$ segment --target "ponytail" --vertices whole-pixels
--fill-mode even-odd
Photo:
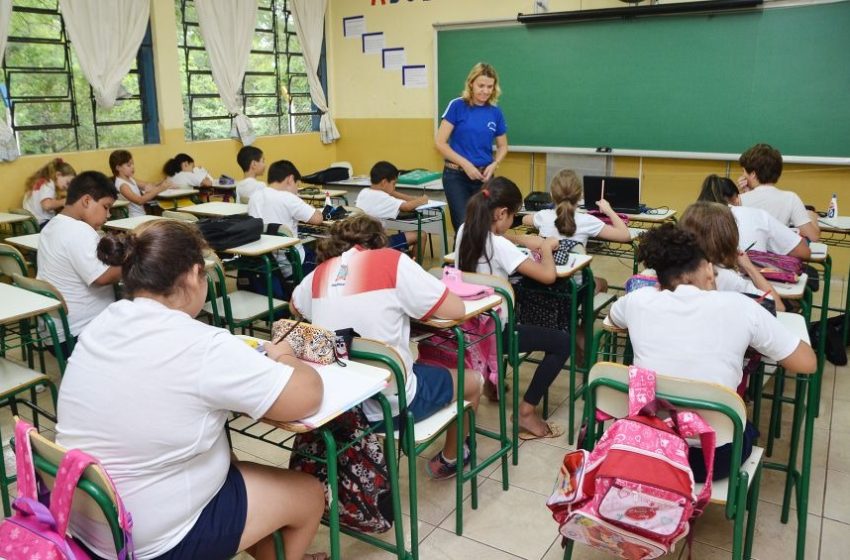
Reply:
[[[458,266],[462,271],[476,272],[479,260],[483,257],[492,272],[491,255],[487,254],[487,244],[493,221],[494,212],[500,208],[506,208],[510,214],[514,214],[519,210],[522,204],[522,196],[516,184],[504,177],[494,177],[485,184],[482,189],[473,195],[467,204],[464,231],[458,251]]]
[[[575,213],[583,191],[582,183],[574,171],[565,169],[560,171],[552,180],[550,187],[551,194],[556,206],[556,218],[555,225],[559,233],[567,237],[574,235],[576,231]]]
[[[164,164],[163,171],[166,176],[172,177],[178,173],[181,172],[183,163],[189,162],[190,163],[194,163],[192,157],[185,153],[178,153],[175,157],[170,159]]]
[[[704,179],[698,201],[720,203],[725,205],[730,203],[739,193],[737,185],[730,179],[725,177],[721,177],[715,174],[711,174]]]

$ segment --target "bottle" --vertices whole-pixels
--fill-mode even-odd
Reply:
[[[827,218],[834,218],[838,217],[838,209],[837,194],[834,193],[829,204],[827,211]]]
[[[326,191],[326,195],[324,205],[322,212],[323,217],[325,220],[329,220],[332,214],[333,208],[329,191]]]
[[[324,205],[326,207],[332,207],[331,197],[330,196],[329,191],[326,191],[326,195]]]

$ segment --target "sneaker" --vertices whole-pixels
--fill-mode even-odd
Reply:
[[[430,478],[437,480],[443,480],[452,478],[457,475],[457,460],[453,463],[448,462],[441,451],[430,460],[426,466],[426,471]],[[468,448],[464,445],[464,454],[463,467],[468,466],[470,459],[470,453]]]

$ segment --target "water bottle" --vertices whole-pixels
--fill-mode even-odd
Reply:
[[[326,195],[324,205],[322,212],[323,218],[325,221],[330,219],[333,208],[329,191],[326,191]]]
[[[827,211],[827,218],[834,218],[838,217],[838,208],[837,195],[838,194],[834,193],[829,204]]]

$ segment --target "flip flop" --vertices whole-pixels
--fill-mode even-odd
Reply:
[[[538,439],[557,438],[563,436],[565,432],[563,427],[553,422],[547,422],[548,432],[547,434],[541,436],[525,430],[521,430],[518,435],[519,439],[525,441]]]

